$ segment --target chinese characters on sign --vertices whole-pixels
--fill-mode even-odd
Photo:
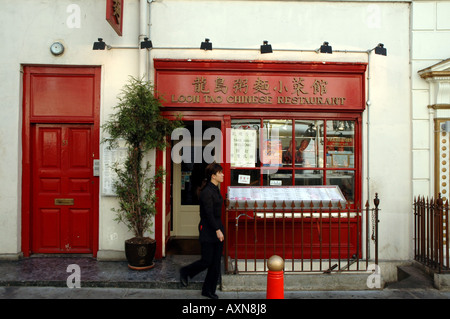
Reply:
[[[329,89],[330,84],[328,80],[317,77],[290,76],[272,77],[256,76],[252,75],[247,77],[231,76],[191,76],[192,80],[183,87],[183,94],[176,93],[171,95],[170,99],[172,103],[183,104],[181,103],[198,104],[248,104],[271,105],[317,105],[342,106],[346,105],[346,97],[339,95],[330,94]],[[188,87],[191,87],[190,91],[186,91]]]

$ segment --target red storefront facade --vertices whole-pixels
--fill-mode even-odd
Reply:
[[[180,207],[194,207],[197,203],[191,194],[198,183],[197,176],[205,164],[205,157],[208,153],[207,145],[215,147],[213,158],[224,166],[225,180],[221,187],[222,194],[225,199],[228,186],[303,186],[338,185],[351,207],[361,206],[362,195],[362,115],[365,109],[365,63],[307,62],[220,61],[155,59],[155,88],[164,101],[163,115],[169,118],[181,117],[194,136],[202,138],[201,151],[196,153],[195,140],[192,150],[190,165],[174,163],[172,156],[175,143],[166,150],[157,153],[156,165],[165,165],[168,173],[165,189],[159,189],[158,211],[155,222],[155,237],[168,241],[171,236],[184,236],[184,229],[177,230],[177,223],[183,223],[182,213],[176,212],[175,203]],[[207,132],[209,128],[221,130],[219,136]],[[164,255],[164,245],[160,245],[156,257]],[[224,223],[233,224],[234,220],[226,221],[223,213]],[[178,174],[173,168],[180,164]],[[358,242],[358,236],[351,235]]]

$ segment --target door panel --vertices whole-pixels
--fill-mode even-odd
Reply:
[[[93,196],[92,165],[93,152],[91,144],[93,125],[75,125],[65,124],[57,125],[37,124],[32,127],[32,159],[33,165],[32,176],[32,203],[33,211],[32,222],[33,253],[92,253]]]
[[[191,175],[185,175],[186,171],[182,171],[181,166],[183,165],[174,163],[173,166],[173,197],[174,219],[174,230],[172,234],[173,236],[186,237],[194,237],[198,236],[198,225],[200,220],[199,211],[199,205],[188,205],[183,203],[181,194],[185,189],[186,185],[190,185],[190,181]]]

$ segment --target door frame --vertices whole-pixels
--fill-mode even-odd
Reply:
[[[172,195],[172,213],[171,217],[172,223],[170,237],[175,236],[179,238],[187,238],[191,237],[196,238],[198,237],[198,224],[200,221],[199,208],[199,204],[193,205],[182,205],[181,190],[182,184],[181,180],[182,174],[182,163],[176,164],[171,161],[172,171],[171,176],[172,189],[171,187]],[[224,132],[221,126],[223,121],[206,121],[202,119],[201,126],[202,134],[210,128],[215,128]],[[219,152],[215,154],[215,161],[217,162],[222,161],[221,156],[223,146],[221,143]],[[192,145],[195,147],[201,147],[202,153],[205,146],[209,145],[211,141],[202,139],[202,145]],[[182,229],[182,225],[186,223],[186,221],[189,221],[189,226],[190,231],[185,231],[188,229]],[[193,128],[191,128],[190,136],[193,138],[195,133],[195,123]],[[202,166],[207,164],[204,159],[202,154]],[[184,219],[184,223],[180,221]],[[191,154],[192,157],[195,154]]]
[[[25,258],[32,254],[32,201],[32,180],[31,126],[39,123],[46,124],[89,124],[93,125],[93,133],[92,138],[93,148],[93,159],[99,159],[100,125],[101,66],[76,66],[34,65],[22,65],[22,111],[22,184],[21,213],[22,219],[21,250]],[[92,116],[46,116],[41,117],[32,115],[31,84],[31,79],[32,75],[50,75],[52,74],[74,75],[75,76],[80,75],[93,77],[93,108]],[[97,256],[98,249],[99,225],[99,177],[93,177],[93,197],[92,246],[92,254],[94,258]]]
[[[157,213],[155,217],[155,238],[158,243],[161,242],[157,247],[155,258],[161,258],[166,255],[166,251],[167,243],[170,239],[170,230],[168,235],[166,232],[167,227],[170,227],[170,220],[167,219],[173,209],[172,196],[172,170],[171,147],[168,147],[164,150],[156,150],[155,168],[162,167],[164,168],[167,174],[163,184],[157,189],[156,193],[158,199],[156,205]],[[194,112],[192,115],[185,111],[182,115],[182,121],[192,121],[199,120],[207,122],[219,122],[222,132],[222,138],[221,142],[222,148],[222,161],[221,165],[223,166],[225,175],[227,171],[227,165],[224,160],[224,157],[226,153],[225,147],[226,147],[225,141],[226,137],[223,130],[230,121],[230,116],[226,114],[211,114],[211,112]],[[162,115],[171,120],[176,120],[181,113],[167,113],[163,112]],[[221,185],[220,192],[225,199],[226,189],[226,185]],[[224,215],[226,214],[222,214],[223,220],[225,220]],[[168,143],[170,146],[170,141]]]

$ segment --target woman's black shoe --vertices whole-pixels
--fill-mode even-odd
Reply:
[[[180,280],[181,284],[185,287],[187,287],[189,283],[188,276],[182,268],[180,271]]]
[[[219,299],[218,295],[213,293],[206,292],[202,292],[202,296],[209,297],[207,298],[214,299]]]

